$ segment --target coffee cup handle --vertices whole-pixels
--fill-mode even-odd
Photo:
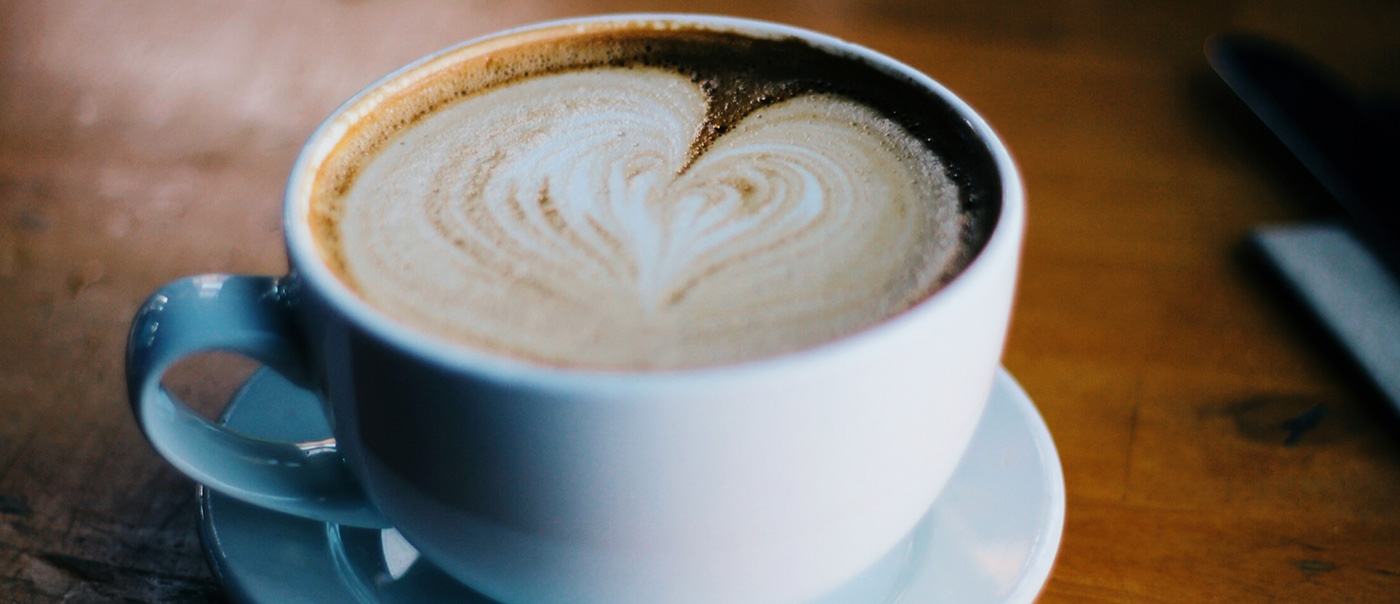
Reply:
[[[154,293],[135,315],[127,346],[127,379],[130,402],[141,431],[156,450],[181,472],[212,489],[254,505],[320,521],[373,528],[389,526],[366,497],[331,440],[298,443],[272,441],[243,435],[204,419],[161,387],[161,377],[178,360],[195,353],[219,350],[240,353],[261,362],[299,384],[306,384],[306,355],[296,335],[294,316],[281,279],[261,276],[201,275],[174,281]]]

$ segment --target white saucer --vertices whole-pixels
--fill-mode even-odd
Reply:
[[[864,574],[813,604],[873,604],[955,602],[962,604],[1028,604],[1034,601],[1047,579],[1059,547],[1065,515],[1065,490],[1061,466],[1050,434],[1030,399],[1009,374],[1000,370],[984,416],[964,460],[939,499],[906,541]],[[308,603],[415,604],[444,601],[483,604],[492,602],[456,582],[424,560],[393,531],[340,527],[267,511],[200,488],[201,536],[211,567],[232,601],[250,604]],[[330,436],[315,400],[266,369],[254,375],[226,408],[224,422],[242,432],[269,438],[306,441]]]

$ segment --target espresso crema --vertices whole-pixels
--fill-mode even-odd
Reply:
[[[962,269],[984,241],[993,210],[986,163],[967,128],[940,99],[918,85],[859,60],[821,50],[803,41],[649,23],[536,31],[466,48],[408,73],[410,80],[367,112],[317,173],[311,223],[323,256],[345,283],[374,307],[419,331],[479,349],[547,365],[606,370],[647,370],[704,367],[766,357],[819,344],[874,325],[917,304]]]

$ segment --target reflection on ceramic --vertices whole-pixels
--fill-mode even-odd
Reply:
[[[954,477],[929,512],[906,540],[856,579],[810,604],[916,604],[944,602],[967,604],[1027,604],[1034,600],[1048,577],[1060,542],[1065,510],[1064,479],[1052,439],[1030,399],[1007,373],[1001,370],[977,433]],[[444,601],[483,604],[491,602],[437,570],[392,529],[383,531],[330,525],[264,510],[201,488],[201,536],[212,568],[233,601],[251,604],[294,602],[337,604],[415,604]],[[313,440],[330,436],[317,404],[270,370],[255,374],[227,407],[224,420],[233,429],[257,436],[282,440]]]

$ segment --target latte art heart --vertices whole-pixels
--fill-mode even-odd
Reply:
[[[605,68],[532,77],[477,93],[423,118],[366,164],[342,202],[340,241],[347,277],[369,302],[415,327],[448,338],[546,363],[607,368],[675,368],[713,365],[808,347],[881,321],[927,295],[954,267],[960,239],[957,191],[932,153],[895,123],[864,106],[834,95],[805,94],[756,110],[705,145],[696,145],[710,102],[701,87],[677,73],[651,68]]]

